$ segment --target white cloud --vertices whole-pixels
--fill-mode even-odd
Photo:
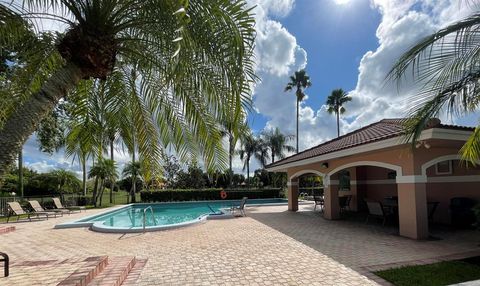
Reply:
[[[395,83],[385,82],[385,77],[397,59],[419,40],[452,22],[461,19],[470,13],[468,6],[462,6],[449,0],[435,1],[410,1],[400,0],[396,1],[382,0],[372,0],[372,7],[378,9],[382,15],[382,21],[377,30],[376,34],[379,41],[379,47],[374,51],[370,51],[365,54],[360,62],[358,79],[356,88],[349,93],[354,99],[349,106],[350,114],[354,119],[351,124],[345,125],[345,131],[349,131],[384,118],[404,117],[413,106],[409,101],[410,97],[415,91],[411,79],[406,78],[399,91]]]

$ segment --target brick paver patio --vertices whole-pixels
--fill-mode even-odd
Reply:
[[[73,260],[96,256],[135,256],[139,259],[148,259],[135,284],[140,285],[376,285],[367,278],[366,267],[389,263],[426,259],[478,250],[478,234],[471,232],[439,233],[443,240],[419,242],[391,235],[373,225],[366,226],[362,223],[345,221],[326,221],[316,213],[312,213],[309,206],[301,207],[304,211],[296,213],[285,212],[286,206],[250,208],[247,212],[249,217],[226,220],[213,220],[200,225],[180,229],[142,234],[130,234],[126,235],[97,233],[84,228],[55,230],[53,226],[58,223],[93,214],[102,210],[90,210],[86,213],[76,214],[46,221],[15,223],[16,231],[0,235],[0,250],[9,254],[13,263],[10,278],[0,278],[0,285],[32,285],[31,277],[35,277],[35,285],[56,285],[60,276],[67,277],[70,273],[67,265],[50,270],[56,273],[43,273],[41,267],[31,267],[28,273],[16,269],[15,264],[22,261]]]

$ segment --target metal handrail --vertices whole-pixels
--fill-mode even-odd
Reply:
[[[156,222],[153,209],[152,206],[149,206],[143,209],[143,232],[145,232],[146,222],[146,212],[149,208],[151,210],[152,218],[155,226],[156,224]]]

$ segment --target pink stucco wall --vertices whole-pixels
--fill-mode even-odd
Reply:
[[[476,182],[429,182],[427,185],[427,201],[436,202],[440,203],[434,215],[434,222],[449,224],[450,222],[450,215],[449,211],[450,199],[456,197],[466,197],[471,198],[480,203],[480,183]],[[427,169],[427,174],[428,178],[448,177],[448,178],[452,179],[456,176],[463,176],[480,175],[480,167],[475,167],[471,166],[467,167],[459,161],[457,160],[452,161],[452,169],[453,173],[450,175],[437,175],[435,171],[435,164]]]

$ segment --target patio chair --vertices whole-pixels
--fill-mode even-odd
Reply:
[[[350,210],[350,205],[349,207],[351,200],[352,196],[350,195],[345,196],[339,197],[340,212],[345,212],[347,209]]]
[[[384,226],[386,222],[387,218],[387,217],[391,215],[391,213],[384,208],[381,202],[369,200],[366,200],[367,208],[368,206],[369,213],[366,220],[366,223],[368,223],[370,217],[374,217],[382,219],[382,226]]]
[[[30,213],[25,211],[18,202],[7,202],[10,210],[8,213],[7,222],[8,224],[10,217],[15,216],[17,216],[17,221],[19,221],[21,215],[27,215],[28,220],[32,221],[31,220],[32,216],[36,216],[36,218],[40,219],[40,216],[45,216],[48,220],[48,214],[46,213],[38,212]]]
[[[53,198],[54,206],[55,204],[56,209],[61,210],[63,210],[69,213],[69,214],[74,211],[78,211],[80,212],[83,210],[85,210],[85,207],[77,206],[72,206],[64,207],[61,202],[59,198]]]
[[[243,215],[241,216],[246,216],[245,209],[245,205],[248,198],[247,197],[243,197],[239,205],[240,206],[232,206],[230,210],[233,216],[236,210],[241,211],[239,212]]]
[[[428,220],[430,223],[433,222],[433,217],[436,210],[439,204],[439,202],[427,202]]]
[[[9,257],[6,253],[0,252],[0,262],[4,262],[4,277],[8,277],[9,275]]]
[[[324,200],[323,196],[319,195],[315,195],[314,193],[313,197],[315,205],[314,207],[314,211],[315,211],[317,206],[319,206],[320,209],[323,213],[324,209]]]
[[[34,200],[30,201],[28,201],[31,207],[34,211],[36,213],[42,213],[47,214],[47,219],[49,215],[53,215],[56,219],[57,214],[61,214],[63,217],[63,213],[62,211],[48,210],[48,211],[43,208],[39,203],[38,201]]]

